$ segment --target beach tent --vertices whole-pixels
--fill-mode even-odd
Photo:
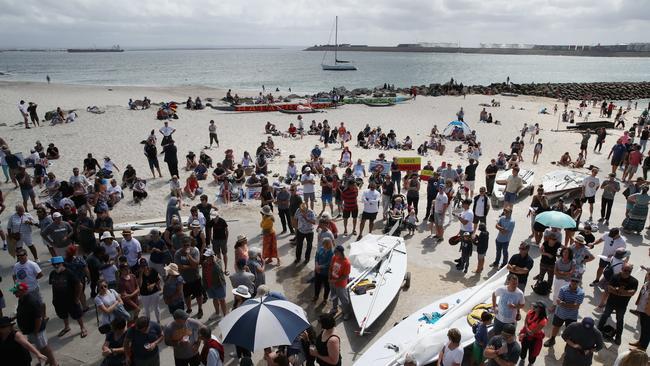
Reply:
[[[443,131],[443,135],[446,136],[450,136],[456,127],[457,128],[462,128],[463,132],[465,136],[469,135],[472,131],[468,125],[468,124],[462,121],[456,121],[458,120],[450,122]]]

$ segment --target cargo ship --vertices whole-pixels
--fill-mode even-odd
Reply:
[[[482,44],[478,47],[462,47],[458,44],[450,43],[417,43],[415,44],[399,44],[395,46],[377,46],[342,44],[338,46],[338,52],[411,52],[434,53],[455,53],[478,54],[526,55],[582,56],[589,57],[650,57],[650,43],[635,43],[615,45],[547,45],[525,44]],[[305,49],[305,51],[333,51],[336,47],[332,45],[316,45]]]
[[[97,48],[75,49],[67,49],[67,52],[72,53],[88,53],[109,52],[123,52],[125,51],[118,46],[120,45],[116,45],[110,48]]]

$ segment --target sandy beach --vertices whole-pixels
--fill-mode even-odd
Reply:
[[[182,184],[190,173],[183,170],[185,155],[190,151],[197,154],[209,143],[208,128],[210,119],[216,123],[220,146],[205,151],[216,161],[222,161],[226,149],[233,149],[236,163],[240,161],[244,151],[253,152],[265,140],[264,125],[268,120],[282,130],[286,130],[290,122],[296,122],[296,116],[274,112],[238,114],[207,109],[196,111],[185,110],[184,102],[188,96],[221,99],[226,91],[201,87],[159,87],[86,86],[34,83],[0,82],[0,135],[13,151],[27,155],[37,139],[45,146],[53,141],[62,155],[48,169],[60,179],[69,179],[74,167],[81,167],[87,152],[99,159],[107,154],[122,171],[129,163],[147,183],[148,197],[139,204],[132,203],[131,190],[125,190],[125,198],[110,212],[115,223],[163,217],[169,194],[169,172],[160,157],[162,178],[152,179],[141,143],[153,129],[157,132],[164,122],[155,119],[156,105],[147,110],[128,110],[128,98],[139,99],[146,96],[155,103],[172,100],[179,102],[178,119],[168,123],[174,128]],[[575,158],[579,151],[580,135],[573,132],[555,132],[559,116],[551,114],[555,103],[562,110],[562,103],[547,98],[468,95],[462,96],[424,97],[388,108],[371,108],[364,105],[347,105],[320,113],[304,115],[307,127],[313,118],[318,122],[327,119],[333,127],[343,121],[354,137],[350,145],[353,160],[360,159],[366,164],[382,152],[388,157],[417,157],[416,151],[361,149],[354,146],[356,134],[368,124],[372,127],[381,126],[383,130],[395,129],[399,141],[408,135],[413,139],[415,148],[425,140],[434,124],[442,131],[462,106],[465,112],[465,120],[476,133],[483,148],[477,171],[476,190],[485,183],[484,167],[501,151],[509,152],[509,146],[524,125],[539,123],[544,149],[537,164],[532,164],[533,147],[527,135],[521,168],[534,170],[537,185],[543,175],[558,168],[550,163],[567,151]],[[480,275],[464,274],[453,267],[458,249],[444,242],[436,243],[430,238],[428,228],[420,225],[415,235],[407,239],[409,270],[413,275],[410,289],[402,292],[366,335],[358,337],[356,321],[338,322],[337,331],[342,337],[343,365],[350,365],[380,336],[400,320],[433,300],[479,283],[495,271],[486,270]],[[294,251],[286,235],[280,235],[277,239],[283,266],[267,266],[267,282],[272,290],[283,292],[290,300],[304,307],[314,324],[321,311],[328,311],[329,307],[314,307],[310,301],[313,289],[306,281],[311,276],[312,266],[293,266]],[[61,325],[51,309],[48,335],[61,365],[99,364],[102,336],[97,331],[94,310],[84,314],[91,335],[80,340],[76,324],[72,325],[72,332],[60,339],[56,337]],[[231,221],[229,247],[233,246],[236,235],[244,232],[251,240],[252,246],[260,245],[259,200],[227,205],[217,202],[222,217]],[[79,116],[74,123],[52,126],[44,122],[38,128],[24,129],[17,106],[20,99],[37,103],[41,120],[47,111],[60,107],[65,110],[76,109]],[[297,162],[304,162],[315,144],[323,146],[315,135],[294,139],[277,136],[272,138],[282,153],[268,164],[272,172],[284,175],[290,154],[295,154]],[[618,353],[628,349],[627,343],[638,338],[637,318],[628,313],[621,346],[606,342],[604,349],[595,356],[594,365],[611,365]],[[648,263],[648,235],[624,235],[635,266],[633,274],[642,284],[645,272],[639,272],[639,265]],[[510,246],[511,255],[517,243],[528,238],[531,228],[527,215],[530,198],[526,196],[515,205],[513,215],[517,224]],[[601,154],[592,153],[595,135],[590,141],[587,163],[601,168],[601,182],[611,168],[606,155],[623,130],[610,130]],[[594,279],[598,261],[587,264],[584,285],[586,297],[579,313],[599,319],[594,310],[600,298],[588,284]],[[13,314],[17,299],[10,293],[12,258],[5,252],[0,252],[2,287],[7,304],[5,314]],[[423,166],[429,159],[435,168],[443,161],[467,166],[467,155],[453,152],[458,143],[447,142],[444,156],[432,153],[422,159]],[[21,202],[20,193],[10,182],[0,185],[7,209],[0,216],[4,229],[15,204]],[[537,364],[560,365],[565,343],[560,338],[552,351],[544,347]],[[480,103],[489,103],[494,97],[502,106],[486,108],[501,125],[479,123]],[[626,207],[620,192],[615,199],[610,227],[621,225]],[[340,146],[332,145],[322,150],[325,164],[337,163],[341,153]],[[200,182],[211,202],[216,198],[217,186],[209,180]],[[488,216],[487,225],[493,239],[496,234],[494,228],[498,211],[492,210]],[[50,306],[51,294],[46,276],[40,281],[46,303]],[[170,347],[164,347],[160,357],[163,365],[173,364]],[[35,229],[34,235],[41,258],[50,258]],[[419,208],[422,216],[426,205],[426,182],[421,187]],[[531,254],[536,261],[531,274],[537,275],[539,268],[539,249],[531,248]],[[456,232],[460,225],[454,218],[446,231],[445,238]],[[491,263],[495,257],[494,243],[491,239],[485,264]],[[542,299],[528,287],[525,295],[528,303]],[[189,205],[199,203],[185,198],[182,213],[184,220],[189,213]],[[640,104],[638,110],[632,110],[627,119],[629,125],[643,111]],[[87,106],[98,106],[107,113],[95,114],[86,112]],[[348,247],[354,238],[339,236],[337,242]],[[594,209],[595,220],[600,214],[600,191]],[[241,96],[255,96],[259,91],[236,91]],[[205,320],[213,313],[212,305],[207,303]],[[216,334],[220,333],[216,323],[206,322]],[[598,120],[598,110],[589,108],[593,120]],[[172,319],[165,308],[163,325]],[[550,115],[537,114],[544,107],[551,111]],[[42,266],[46,274],[52,269],[48,262]],[[598,237],[609,229],[600,225]],[[375,224],[375,233],[379,233],[383,225]],[[596,247],[591,253],[597,256],[602,248]],[[318,201],[314,210],[319,213],[322,205]],[[570,107],[577,109],[577,101],[571,101]],[[337,221],[338,229],[342,233],[342,221]],[[473,255],[470,268],[477,262]],[[282,230],[276,219],[276,231]]]

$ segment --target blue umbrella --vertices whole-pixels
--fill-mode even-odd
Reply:
[[[282,300],[269,296],[249,300],[228,314],[220,321],[219,326],[222,332],[223,344],[233,344],[254,352],[268,347],[292,344],[299,334],[310,326],[303,309],[297,305],[285,300]]]
[[[543,225],[548,227],[563,228],[576,228],[576,221],[570,216],[564,213],[557,211],[546,211],[536,215],[535,221]]]

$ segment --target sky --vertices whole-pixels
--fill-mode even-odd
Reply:
[[[650,0],[347,0],[176,0],[0,0],[0,48],[36,48],[105,47],[117,44],[126,47],[306,46],[333,43],[332,31],[335,16],[339,15],[339,43],[391,46],[400,43],[435,42],[458,42],[463,46],[475,46],[482,43],[589,44],[609,44],[639,42],[650,42]]]

